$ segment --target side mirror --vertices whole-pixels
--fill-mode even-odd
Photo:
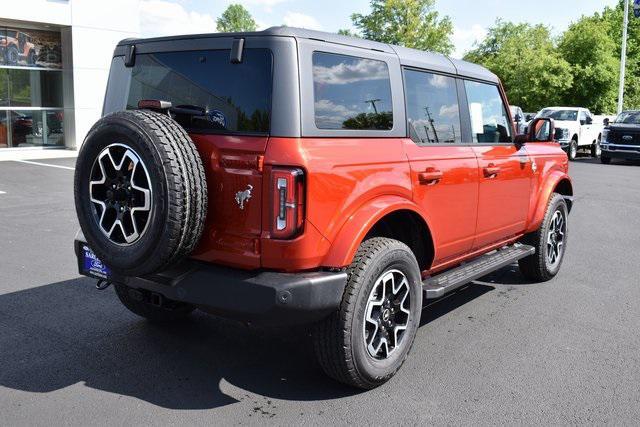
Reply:
[[[610,122],[609,118],[604,118],[603,123],[604,126],[609,126]]]
[[[514,117],[514,121],[519,123],[520,121],[521,123],[522,117],[518,114],[516,114]]]
[[[593,123],[593,119],[591,117],[587,117],[586,121],[586,125],[587,124],[589,125]]]
[[[529,127],[529,131],[526,137],[528,142],[555,142],[555,123],[553,119],[549,118],[538,118],[533,120]]]
[[[531,121],[533,118],[531,114],[527,114],[525,118],[526,121]]]

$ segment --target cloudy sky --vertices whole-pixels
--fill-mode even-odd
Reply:
[[[261,29],[276,25],[286,25],[334,32],[342,28],[351,28],[350,15],[355,12],[365,13],[369,12],[369,0],[141,0],[142,32],[145,37],[152,36],[191,33],[205,33],[215,31],[215,20],[230,3],[239,3],[249,10]],[[436,7],[440,14],[451,16],[455,29],[453,39],[456,46],[455,56],[459,57],[472,46],[475,41],[481,39],[497,17],[516,22],[544,23],[550,25],[556,33],[563,31],[571,22],[576,20],[582,15],[602,10],[605,5],[614,5],[618,0],[481,0],[437,0]]]

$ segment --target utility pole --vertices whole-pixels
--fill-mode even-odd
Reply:
[[[429,107],[427,106],[425,109],[427,117],[433,131],[435,140],[436,143],[440,143],[436,128],[435,129],[434,121],[431,115]]]
[[[382,100],[380,99],[373,99],[365,101],[365,103],[370,103],[374,110],[374,112],[377,116],[378,112],[376,105],[376,102],[380,102]]]
[[[624,88],[625,80],[626,61],[627,41],[627,32],[629,16],[629,4],[630,0],[625,0],[624,12],[623,25],[623,30],[621,56],[620,73],[620,77],[618,99],[617,114],[621,113],[623,109]]]

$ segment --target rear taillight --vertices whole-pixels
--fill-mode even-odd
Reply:
[[[272,196],[272,212],[271,237],[277,239],[290,239],[295,237],[302,232],[304,224],[304,173],[302,169],[296,168],[273,168],[271,174]]]

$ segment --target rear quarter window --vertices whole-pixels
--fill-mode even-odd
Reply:
[[[145,99],[154,99],[170,101],[174,107],[186,107],[186,111],[201,112],[200,114],[181,114],[175,118],[190,132],[215,133],[266,134],[270,131],[271,98],[272,92],[272,53],[266,49],[245,49],[242,63],[234,64],[230,62],[230,50],[189,51],[145,54],[138,54],[131,75],[131,79],[126,109],[136,109],[139,101]]]
[[[393,129],[393,119],[391,85],[388,67],[385,61],[376,60],[344,55],[321,52],[313,52],[313,65],[314,115],[316,127],[320,129],[385,130]]]

